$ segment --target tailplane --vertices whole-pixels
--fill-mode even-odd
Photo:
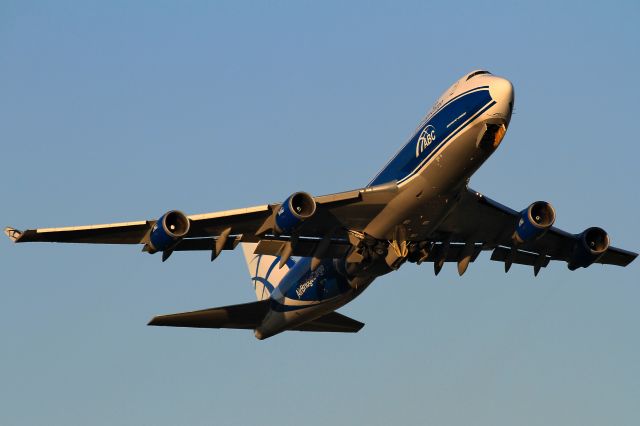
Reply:
[[[261,324],[269,309],[269,300],[265,300],[243,304],[227,306],[196,311],[156,316],[147,325],[158,326],[207,328],[255,329]],[[335,312],[331,312],[317,319],[292,327],[291,330],[317,332],[356,333],[363,327],[363,323]]]
[[[258,301],[268,299],[273,291],[280,283],[284,277],[296,263],[291,259],[287,260],[286,264],[279,268],[280,256],[253,254],[258,244],[254,243],[241,243],[245,258]]]
[[[257,244],[243,243],[242,248],[247,263],[258,301],[255,302],[173,314],[156,316],[147,324],[154,326],[209,328],[257,329],[270,311],[270,295],[296,263],[290,259],[279,269],[280,256],[254,254]],[[358,332],[365,324],[335,312],[330,312],[320,317],[287,329],[301,331],[352,333]]]
[[[269,309],[269,302],[265,300],[256,302],[207,309],[196,311],[165,315],[160,315],[153,318],[147,325],[160,326],[206,328],[224,328],[247,329],[254,329],[260,325]]]

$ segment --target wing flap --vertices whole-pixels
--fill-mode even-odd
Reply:
[[[210,251],[214,249],[218,238],[212,237],[210,238],[200,238],[186,239],[179,242],[172,250],[175,251]],[[222,248],[222,250],[234,250],[242,239],[241,235],[236,236],[231,236],[226,239]]]
[[[282,252],[289,239],[262,239],[256,248],[254,253],[258,255],[264,255],[279,256]],[[291,256],[312,257],[321,243],[322,239],[299,239],[293,248]],[[332,240],[324,252],[322,257],[327,258],[339,258],[345,256],[351,246],[348,241],[336,240]]]
[[[465,256],[465,244],[459,243],[452,243],[445,249],[443,243],[436,243],[433,248],[430,255],[423,261],[426,262],[435,262],[439,260],[444,256],[444,262],[457,262]],[[470,253],[470,262],[474,262],[482,251],[482,245],[475,245]],[[446,250],[445,254],[442,250]]]
[[[549,256],[541,256],[540,254],[519,250],[512,251],[512,248],[502,247],[496,247],[492,253],[491,260],[505,262],[509,261],[512,263],[533,266],[546,267],[551,259]]]

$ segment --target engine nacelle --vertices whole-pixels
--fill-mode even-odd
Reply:
[[[535,240],[545,233],[553,224],[555,220],[555,210],[548,202],[540,201],[536,201],[520,213],[520,218],[513,236],[514,240],[518,243],[522,243]]]
[[[316,203],[312,196],[304,192],[296,192],[287,198],[282,204],[275,218],[275,232],[278,234],[289,234],[297,228],[303,222],[313,216],[316,210]]]
[[[170,248],[186,236],[190,228],[190,221],[182,212],[175,210],[166,213],[158,219],[150,234],[150,252],[163,251]]]
[[[578,235],[578,240],[575,245],[570,259],[568,263],[568,267],[571,271],[581,267],[587,267],[594,263],[609,248],[610,242],[609,236],[602,228],[596,227],[592,227],[587,229]]]

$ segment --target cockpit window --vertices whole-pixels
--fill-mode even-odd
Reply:
[[[467,81],[474,77],[478,75],[487,74],[492,74],[489,72],[484,70],[481,70],[473,72],[466,78]]]

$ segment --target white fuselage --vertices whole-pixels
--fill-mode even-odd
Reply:
[[[398,227],[402,226],[408,241],[426,241],[455,205],[456,194],[464,188],[472,175],[498,146],[509,124],[513,108],[514,96],[512,84],[506,79],[483,72],[469,73],[454,83],[436,102],[417,128],[408,142],[373,180],[369,186],[397,181],[398,193],[366,227],[363,233],[378,240],[393,241]],[[364,272],[348,278],[350,286],[337,286],[338,290],[323,300],[301,300],[295,297],[301,290],[327,279],[339,279],[336,269],[327,264],[327,277],[310,275],[309,262],[302,261],[290,272],[291,278],[276,289],[271,296],[273,307],[255,332],[257,338],[262,339],[329,313],[349,302],[363,291],[380,273]]]

